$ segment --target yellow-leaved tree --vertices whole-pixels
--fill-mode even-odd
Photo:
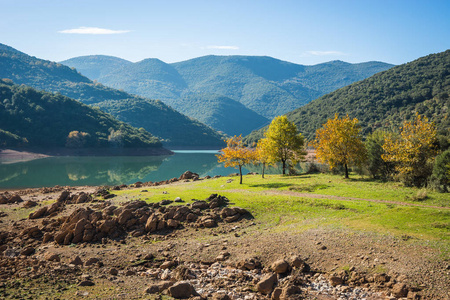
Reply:
[[[279,116],[274,118],[269,126],[268,130],[264,134],[265,138],[263,140],[264,147],[262,148],[267,156],[270,163],[281,162],[282,164],[283,175],[285,174],[286,166],[291,168],[303,159],[306,153],[303,148],[304,144],[303,136],[298,131],[296,125],[288,120],[286,116]]]
[[[254,157],[255,151],[251,149],[244,146],[242,140],[242,135],[236,136],[230,138],[226,140],[227,146],[221,150],[222,154],[217,155],[219,163],[224,163],[224,167],[234,167],[239,169],[240,179],[240,184],[242,184],[242,166],[250,163],[254,161]]]
[[[268,151],[270,144],[270,140],[264,138],[260,140],[259,140],[255,149],[254,158],[254,163],[257,164],[261,164],[262,166],[262,178],[264,178],[265,170],[266,165],[270,165],[275,163],[274,158],[269,155],[269,151]]]
[[[313,143],[318,160],[329,165],[331,169],[332,169],[340,165],[344,166],[345,174],[345,178],[349,178],[348,173],[348,166],[353,165],[361,165],[366,159],[366,149],[360,136],[360,129],[358,123],[358,118],[350,119],[348,115],[340,119],[336,113],[334,119],[329,119],[321,128],[316,131],[316,137]]]
[[[382,156],[383,160],[394,163],[401,180],[407,185],[422,186],[426,184],[427,178],[431,175],[432,171],[433,160],[437,153],[435,145],[437,132],[434,123],[429,122],[427,118],[416,113],[415,119],[408,121],[404,121],[402,127],[400,127],[400,135],[391,135],[387,136],[382,147],[385,152]]]

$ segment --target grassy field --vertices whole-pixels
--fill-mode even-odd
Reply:
[[[129,199],[142,199],[152,202],[179,197],[188,202],[194,199],[204,199],[213,193],[224,195],[235,205],[245,208],[252,212],[257,223],[272,230],[303,230],[313,227],[322,226],[345,227],[356,230],[363,230],[428,240],[448,241],[450,237],[450,195],[431,191],[405,187],[398,183],[373,181],[354,175],[348,181],[338,175],[312,174],[308,175],[292,176],[268,175],[263,180],[260,175],[249,175],[244,177],[244,182],[241,186],[237,177],[224,177],[216,179],[146,188],[147,192],[123,190],[117,193]]]

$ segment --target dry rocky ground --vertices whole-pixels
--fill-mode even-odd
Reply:
[[[114,195],[114,191],[121,189],[142,189],[146,186],[139,183],[134,186],[120,186],[109,189],[86,187],[60,187],[0,193],[0,299],[172,299],[326,299],[450,299],[449,263],[438,259],[436,249],[429,245],[395,237],[333,228],[315,228],[300,232],[293,231],[278,232],[264,226],[245,209],[230,206],[227,198],[214,194],[205,200],[186,203],[180,198],[149,204],[140,200],[128,201]],[[185,174],[175,181],[196,180],[192,174]]]

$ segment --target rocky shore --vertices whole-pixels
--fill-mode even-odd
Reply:
[[[68,188],[58,187],[0,193],[0,294],[7,299],[51,299],[55,298],[106,299],[184,299],[431,299],[446,299],[448,292],[445,288],[445,278],[441,278],[444,289],[429,289],[439,277],[444,276],[448,265],[421,262],[423,267],[436,273],[424,274],[422,284],[405,265],[419,263],[420,257],[414,257],[417,249],[399,248],[394,245],[400,241],[385,237],[378,243],[369,243],[375,239],[371,235],[342,238],[344,233],[313,230],[302,233],[265,233],[258,229],[258,220],[246,209],[233,206],[229,198],[213,193],[206,199],[200,200],[175,197],[154,203],[137,200],[126,200],[114,193],[121,190],[140,191],[146,187],[208,179],[188,171],[180,177],[161,182],[138,182],[130,186]]]

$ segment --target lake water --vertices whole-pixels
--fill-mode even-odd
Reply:
[[[177,177],[188,170],[197,173],[201,176],[227,175],[239,171],[233,168],[225,168],[217,162],[216,151],[175,151],[175,155],[159,157],[145,157],[141,156],[127,157],[49,157],[25,162],[7,163],[0,163],[0,189],[46,187],[51,187],[56,185],[65,186],[130,184],[139,181],[160,181]],[[249,170],[244,168],[242,173],[246,174]]]

